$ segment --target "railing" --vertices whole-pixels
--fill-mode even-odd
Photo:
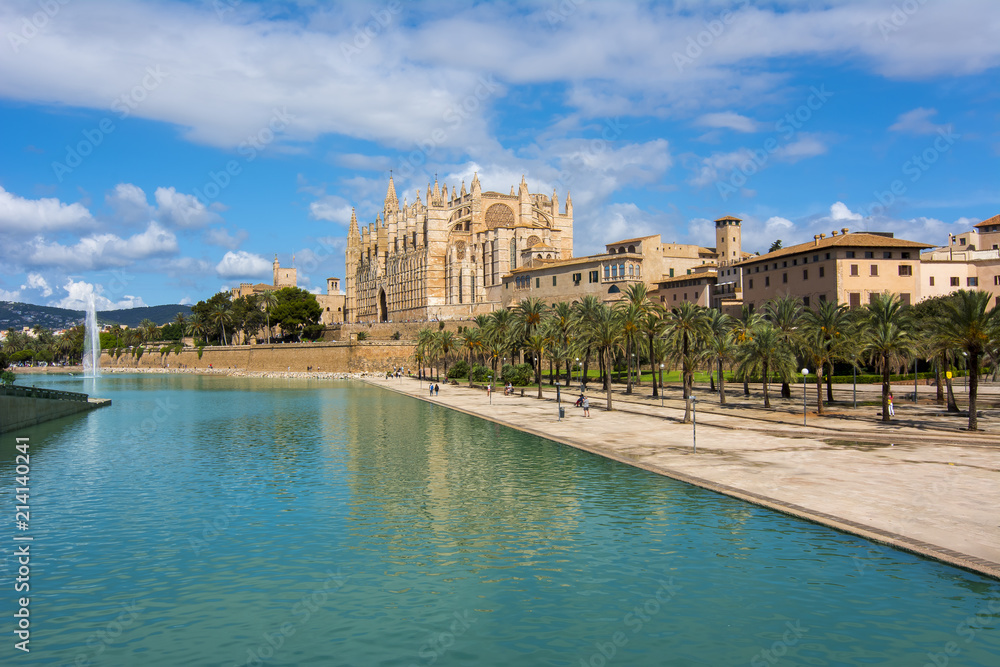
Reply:
[[[42,398],[83,402],[88,402],[89,398],[87,394],[54,390],[42,388],[17,386],[13,385],[0,385],[0,395],[24,397]]]

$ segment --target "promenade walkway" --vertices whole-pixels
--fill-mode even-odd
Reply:
[[[988,407],[980,421],[981,432],[965,432],[966,419],[948,415],[935,404],[900,400],[904,387],[896,395],[896,419],[885,425],[878,419],[878,406],[836,407],[819,417],[811,404],[807,427],[803,425],[801,384],[790,402],[773,397],[774,410],[764,410],[736,398],[727,406],[719,406],[716,394],[697,393],[697,454],[692,449],[693,425],[682,423],[684,404],[670,388],[662,405],[648,397],[648,386],[629,397],[616,390],[613,412],[606,412],[603,391],[589,391],[592,418],[587,419],[571,404],[579,392],[561,392],[567,418],[559,420],[555,391],[545,386],[543,401],[536,398],[537,388],[526,388],[524,397],[493,392],[492,405],[483,389],[442,384],[439,396],[428,397],[427,382],[407,378],[391,380],[368,378],[367,382],[716,491],[997,578],[1000,571],[1000,420]],[[866,387],[858,400],[876,400],[877,393]],[[850,400],[839,387],[836,399]],[[879,547],[873,546],[868,555],[877,557]],[[933,388],[921,387],[931,400]],[[808,396],[815,401],[814,387]]]

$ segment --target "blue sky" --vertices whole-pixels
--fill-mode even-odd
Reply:
[[[93,292],[101,308],[195,302],[242,281],[268,281],[275,252],[285,266],[295,257],[302,287],[318,290],[329,276],[343,277],[345,239],[352,206],[363,224],[376,219],[392,169],[398,193],[410,201],[435,178],[454,188],[477,172],[485,188],[506,192],[524,175],[532,192],[573,194],[576,255],[589,254],[618,239],[658,232],[669,241],[714,244],[713,219],[729,213],[744,218],[744,249],[765,251],[776,238],[788,245],[843,227],[893,232],[904,238],[936,244],[1000,211],[1000,6],[993,0],[958,0],[638,3],[561,0],[554,2],[256,2],[233,0],[126,2],[95,0],[3,0],[0,4],[0,299],[79,308]]]

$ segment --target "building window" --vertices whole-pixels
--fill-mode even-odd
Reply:
[[[908,293],[900,293],[900,300],[903,305],[909,306],[911,303],[911,295]]]
[[[891,251],[884,251],[883,254],[883,259],[891,259],[892,255]]]
[[[976,277],[968,277],[967,280],[967,286],[971,286],[973,287],[978,286],[978,278]]]
[[[821,267],[823,266],[819,267],[819,277],[821,278],[825,276],[825,267]]]
[[[874,304],[879,293],[877,292],[870,292],[869,295],[869,305]]]
[[[589,277],[589,282],[591,283],[595,283],[599,282],[599,272],[598,270],[594,270],[590,272]]]
[[[808,296],[804,296],[802,300],[803,300],[803,303],[804,307],[809,308],[810,306],[810,297]]]
[[[536,288],[540,288],[540,278],[536,278]]]
[[[831,253],[827,252],[826,254],[825,252],[825,259],[828,260],[831,258]]]
[[[805,269],[803,271],[803,280],[808,280],[808,271],[809,270]]]
[[[769,277],[765,277],[765,287],[768,287],[769,285]]]
[[[783,261],[782,264],[782,268],[787,268],[787,261]]]
[[[516,253],[516,237],[510,241],[510,269],[512,270],[517,268]]]
[[[794,259],[793,262],[793,266],[796,266],[798,264],[798,260],[796,259]]]
[[[878,265],[874,264],[873,264],[871,265],[870,266],[870,276],[875,277],[879,276],[878,275]]]
[[[910,252],[901,252],[901,259],[905,260],[909,260],[910,258]]]
[[[604,279],[607,280],[610,278],[610,266],[606,265],[604,267]]]
[[[787,276],[788,276],[787,272],[784,272],[782,278],[782,283],[787,283],[788,281]]]
[[[676,301],[677,301],[677,293],[674,293],[673,296],[673,300]]]
[[[553,275],[552,278],[552,285],[555,286],[557,285],[557,276]]]
[[[813,262],[818,262],[819,260],[819,256],[818,254],[813,256]]]
[[[994,285],[1000,285],[1000,275],[996,275],[995,277],[994,275]]]
[[[935,279],[932,275],[929,279],[929,284],[930,286],[934,286],[935,284]]]
[[[845,253],[846,258],[855,258],[855,251],[846,251],[846,255]]]
[[[860,303],[861,297],[860,293],[849,293],[849,305],[850,309],[856,309],[860,307]]]
[[[950,285],[953,286],[960,286],[960,279],[957,277],[951,277],[950,280]]]
[[[899,276],[912,276],[912,266],[908,265],[899,265],[898,272]]]
[[[820,303],[822,303],[826,302],[826,296],[825,294],[821,294],[820,296],[819,294],[819,299]]]
[[[859,276],[859,265],[855,264],[851,264],[853,265],[850,265],[850,275],[853,276]]]
[[[572,275],[572,280],[574,283],[574,285],[578,285],[581,281],[582,277],[582,273],[575,273],[573,274]]]
[[[870,259],[874,258],[874,252],[872,251],[865,251],[864,256],[866,259]]]
[[[615,264],[611,266],[611,277],[613,278],[617,278],[618,274],[618,266],[619,265]]]

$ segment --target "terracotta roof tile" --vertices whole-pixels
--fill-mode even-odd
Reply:
[[[996,215],[981,222],[973,226],[976,228],[1000,224],[1000,215]]]
[[[868,247],[918,249],[934,247],[930,244],[888,237],[877,234],[864,232],[853,232],[846,234],[840,234],[815,241],[795,245],[762,255],[748,258],[737,263],[738,265],[750,264],[833,247]]]

